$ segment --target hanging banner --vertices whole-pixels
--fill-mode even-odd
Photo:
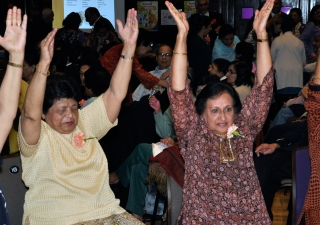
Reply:
[[[143,28],[150,31],[158,31],[158,2],[154,1],[138,1],[137,4],[137,10],[138,16],[139,28]]]

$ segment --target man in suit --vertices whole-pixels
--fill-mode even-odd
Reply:
[[[222,14],[214,11],[209,10],[209,0],[196,0],[195,2],[195,6],[197,10],[197,13],[191,15],[191,16],[189,19],[189,24],[192,24],[197,15],[207,16],[210,18],[212,26],[212,30],[209,32],[210,42],[211,46],[213,46],[216,39],[218,35],[220,27],[225,24]]]

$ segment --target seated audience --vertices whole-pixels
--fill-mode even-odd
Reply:
[[[224,24],[226,25],[221,26],[218,36],[218,37],[215,41],[214,47],[212,51],[212,61],[218,58],[223,58],[231,62],[235,60],[236,56],[235,51],[236,45],[240,42],[239,38],[235,35],[235,31],[233,27],[228,24]]]
[[[144,70],[139,62],[139,58],[142,57],[151,51],[151,45],[153,45],[150,35],[145,29],[139,28],[139,36],[137,42],[136,50],[133,59],[133,66],[132,71],[135,76],[131,76],[134,81],[135,77],[139,79],[138,83],[131,81],[129,86],[128,93],[123,105],[129,105],[132,101],[132,91],[141,83],[148,89],[152,89],[155,85],[159,85],[166,88],[169,84],[164,80],[160,79],[148,72]],[[100,61],[102,66],[107,69],[111,76],[113,75],[115,68],[120,57],[122,57],[121,55],[123,44],[120,44],[113,47],[106,52]]]
[[[110,82],[110,87],[95,101],[83,110],[78,110],[79,94],[75,85],[75,81],[67,76],[54,76],[48,79],[48,70],[53,54],[54,36],[58,30],[54,29],[41,43],[41,57],[33,78],[30,83],[20,120],[18,137],[23,169],[23,180],[28,189],[24,206],[24,214],[22,224],[143,224],[119,206],[119,202],[115,197],[109,186],[108,163],[98,142],[111,128],[117,125],[117,118],[121,107],[121,103],[125,97],[130,79],[132,67],[132,57],[134,53],[138,34],[137,12],[133,9],[129,9],[125,26],[117,19],[120,34],[124,42],[122,53],[125,57],[120,59]],[[43,207],[43,202],[46,202],[46,207]]]
[[[171,47],[167,45],[163,45],[161,46],[160,46],[157,52],[156,60],[158,64],[155,70],[148,72],[151,74],[163,80],[167,80],[162,77],[168,78],[170,71],[171,60],[173,52]],[[135,90],[132,94],[132,97],[134,101],[139,101],[142,97],[151,93],[151,89],[147,89],[143,84],[140,84]],[[159,86],[158,89],[160,88]]]

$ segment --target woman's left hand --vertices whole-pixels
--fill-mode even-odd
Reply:
[[[265,36],[266,32],[266,25],[268,20],[274,4],[274,0],[267,0],[264,5],[259,12],[259,10],[257,10],[255,11],[255,15],[253,24],[253,28],[258,38],[267,38],[265,37],[260,37],[260,35],[261,35]]]
[[[41,49],[41,52],[39,64],[41,62],[45,62],[46,64],[50,64],[53,56],[54,50],[54,38],[57,31],[57,28],[55,28],[42,40],[40,45]]]

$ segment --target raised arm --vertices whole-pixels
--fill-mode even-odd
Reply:
[[[52,58],[54,50],[53,51],[54,43],[54,36],[58,29],[54,29],[53,31],[49,33],[45,39],[41,41],[41,53],[40,60],[37,66],[33,77],[28,88],[23,109],[21,116],[21,131],[26,143],[30,145],[34,145],[38,143],[40,137],[41,127],[41,123],[42,109],[46,87],[47,75]]]
[[[180,12],[173,6],[174,5],[167,0],[165,3],[170,12],[174,19],[177,25],[178,31],[177,37],[172,59],[170,74],[170,81],[172,85],[172,89],[176,91],[180,91],[185,89],[187,73],[187,45],[186,40],[187,42],[187,36],[189,29],[189,25],[184,12]]]
[[[9,52],[9,61],[4,78],[1,85],[0,90],[0,122],[1,126],[0,139],[0,153],[3,146],[11,128],[12,128],[12,123],[16,115],[18,104],[20,88],[22,73],[22,68],[24,57],[24,53],[26,38],[27,16],[25,15],[23,16],[23,20],[21,20],[21,10],[14,7],[8,10],[6,22],[6,29],[5,33],[3,37],[0,36],[0,45],[4,48]]]
[[[103,99],[109,121],[113,123],[117,118],[120,110],[121,104],[126,95],[128,88],[129,83],[131,76],[132,66],[132,62],[135,51],[138,34],[138,30],[137,11],[134,9],[130,9],[128,12],[126,24],[123,26],[122,22],[118,19],[116,22],[118,26],[119,32],[124,44],[124,46],[122,50],[121,57],[118,63],[111,80],[110,85],[106,92],[103,95]]]
[[[274,0],[267,0],[266,2],[260,11],[256,10],[253,24],[253,28],[255,31],[257,35],[257,73],[256,71],[258,85],[261,85],[263,80],[265,76],[269,71],[272,65],[272,61],[270,51],[268,40],[268,35],[266,29],[266,25],[274,3]]]

